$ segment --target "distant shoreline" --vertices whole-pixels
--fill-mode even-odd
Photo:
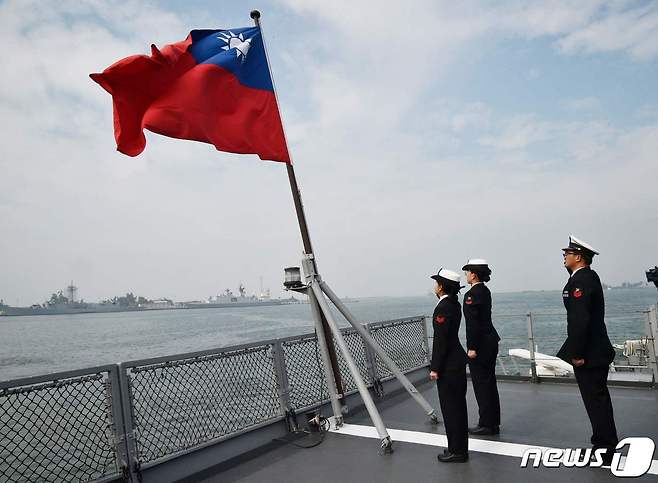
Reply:
[[[287,299],[274,299],[269,301],[255,302],[206,303],[191,304],[187,303],[178,303],[171,306],[157,307],[120,306],[100,304],[90,304],[86,307],[76,307],[68,309],[64,307],[53,309],[41,307],[24,307],[0,306],[0,317],[44,316],[107,313],[141,312],[187,310],[221,308],[241,308],[308,304],[307,300],[301,299],[294,301]],[[361,300],[368,300],[402,298],[431,298],[436,296],[431,293],[416,295],[379,295],[359,297],[344,297],[343,301],[347,303],[355,303]],[[555,293],[560,293],[560,289],[539,289],[539,290],[505,291],[492,291],[493,295],[501,295]],[[631,287],[607,287],[606,291],[652,291],[656,289],[652,286]],[[656,299],[658,303],[658,292]]]
[[[64,315],[71,315],[105,313],[143,312],[160,311],[186,310],[203,309],[278,306],[306,303],[307,302],[299,300],[293,302],[288,299],[276,300],[257,302],[234,302],[222,304],[213,303],[185,304],[175,304],[170,306],[156,307],[122,306],[94,304],[90,304],[86,307],[60,307],[56,308],[36,307],[22,307],[0,306],[0,317],[41,316]]]

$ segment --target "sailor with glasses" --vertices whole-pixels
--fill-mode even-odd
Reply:
[[[594,256],[599,254],[591,245],[570,235],[569,246],[563,249],[564,265],[571,276],[563,290],[563,300],[567,313],[567,338],[556,356],[573,365],[575,377],[592,427],[591,443],[594,449],[606,448],[606,452],[603,456],[603,463],[609,466],[618,440],[611,400],[607,385],[608,371],[616,353],[609,339],[604,321],[604,299],[602,285],[597,273],[590,268]]]

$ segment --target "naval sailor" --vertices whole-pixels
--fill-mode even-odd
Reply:
[[[468,419],[466,399],[466,364],[467,358],[458,336],[461,319],[461,307],[457,296],[461,288],[459,273],[442,268],[430,278],[435,280],[434,291],[439,300],[434,310],[432,318],[433,338],[430,379],[436,381],[438,392],[449,447],[436,457],[442,462],[466,462],[468,458]]]
[[[469,429],[469,434],[480,435],[494,435],[499,434],[500,416],[500,405],[495,372],[500,338],[492,322],[492,300],[491,293],[485,282],[490,281],[491,271],[486,260],[482,259],[470,259],[461,269],[465,271],[467,283],[472,287],[464,296],[463,310],[466,326],[466,336],[468,363],[473,387],[479,410],[479,418],[477,426]]]
[[[609,366],[614,359],[615,351],[609,339],[604,321],[604,296],[601,282],[596,272],[590,268],[594,256],[599,254],[592,246],[570,235],[568,247],[563,248],[564,266],[571,275],[563,290],[563,300],[567,313],[567,338],[557,354],[559,358],[573,365],[575,376],[592,428],[591,442],[594,450],[603,448],[607,451],[603,457],[604,464],[609,465],[618,441],[611,400],[607,385]]]

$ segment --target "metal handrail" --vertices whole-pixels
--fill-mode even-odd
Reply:
[[[307,356],[315,350],[316,338],[314,334],[301,334],[282,338],[165,356],[127,361],[117,365],[106,365],[0,382],[0,412],[11,406],[14,418],[0,432],[0,450],[9,460],[0,464],[0,480],[38,479],[51,481],[139,479],[140,471],[180,456],[240,435],[279,420],[290,410],[291,389],[311,391],[312,397],[299,409],[309,409],[325,402],[325,396],[304,385],[318,382],[304,380],[307,365],[317,366],[317,358]],[[68,472],[49,472],[49,457],[34,441],[35,448],[22,446],[20,458],[11,458],[12,452],[19,451],[11,439],[24,432],[24,426],[32,424],[31,408],[17,398],[49,396],[49,391],[68,391],[78,387],[81,393],[62,397],[58,400],[67,407],[77,407],[79,411],[70,416],[62,410],[56,418],[76,417],[66,423],[73,427],[107,428],[107,437],[89,433],[76,436],[92,442],[89,452],[112,451],[112,468],[108,470],[86,470],[84,462],[73,459]],[[405,337],[403,330],[415,334],[416,346],[423,349],[424,317],[417,316],[364,324],[369,331],[380,336]],[[356,359],[360,369],[367,374],[370,387],[376,381],[388,378],[353,328],[342,328],[350,344],[350,351],[361,355]],[[406,371],[417,369],[416,358],[395,361]],[[232,406],[245,406],[247,414],[230,413]],[[392,357],[404,357],[398,346],[390,346]],[[86,399],[95,401],[94,411],[85,409]],[[255,382],[251,373],[246,379],[243,373],[250,369],[258,373]],[[312,348],[310,353],[294,353],[301,348]],[[57,405],[44,403],[42,413]],[[216,429],[209,429],[206,424],[214,424]],[[345,393],[350,394],[355,390],[350,388]],[[49,413],[43,420],[54,417]]]
[[[80,389],[75,397],[94,402],[94,411],[80,410],[74,415],[86,421],[76,421],[78,427],[105,427],[107,435],[102,438],[88,438],[95,446],[90,450],[111,455],[111,468],[90,470],[72,467],[69,474],[49,474],[45,468],[46,457],[39,448],[23,459],[29,460],[27,466],[7,466],[14,463],[0,462],[0,480],[29,479],[106,481],[122,479],[138,481],[141,470],[241,435],[285,418],[290,411],[308,410],[327,401],[326,389],[322,391],[322,368],[315,356],[317,340],[315,334],[302,334],[287,337],[166,356],[127,361],[117,365],[106,365],[0,382],[0,412],[10,403],[16,417],[13,424],[27,424],[35,402],[53,392]],[[363,324],[404,372],[413,371],[428,364],[429,337],[425,321],[426,315]],[[342,332],[369,387],[382,395],[381,382],[391,378],[391,374],[353,328],[342,328]],[[0,430],[0,453],[11,454],[12,442],[7,440],[8,431],[21,429],[7,427]],[[648,330],[655,330],[657,313],[653,310],[638,312],[646,314]],[[506,338],[507,342],[537,340],[530,325],[528,337]],[[511,357],[501,354],[498,360],[505,375],[510,371],[505,366]],[[226,414],[234,406],[242,406],[248,414]],[[65,407],[75,409],[80,402],[68,396]],[[248,368],[256,373],[248,375],[251,386],[242,387]],[[292,396],[301,392],[307,396],[294,405]],[[511,358],[515,371],[520,374],[521,369],[515,359]],[[530,367],[543,358],[532,356]],[[549,336],[538,340],[559,340],[558,336]],[[27,395],[35,400],[15,402]],[[205,426],[209,421],[216,425],[214,431]],[[20,474],[28,467],[37,473]],[[347,373],[344,381],[349,387],[351,383]],[[347,387],[346,394],[354,393],[354,388]],[[180,436],[183,441],[166,440]],[[42,411],[49,411],[50,406],[44,405]],[[654,352],[652,365],[657,366]]]
[[[22,386],[31,386],[43,383],[49,383],[86,375],[96,374],[104,372],[108,372],[115,368],[115,365],[101,365],[103,366],[98,366],[54,373],[34,376],[3,381],[0,381],[0,390],[19,387]]]
[[[120,479],[127,470],[127,461],[123,417],[121,409],[118,367],[114,364],[0,382],[0,411],[3,423],[0,427],[0,453],[4,456],[0,462],[0,481],[86,481],[91,480],[106,481]]]

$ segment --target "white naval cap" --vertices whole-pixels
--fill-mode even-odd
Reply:
[[[488,263],[487,260],[483,259],[469,259],[466,264],[462,267],[462,270],[468,270],[473,266],[484,266],[488,267]]]
[[[588,253],[592,256],[595,255],[599,255],[599,252],[594,249],[591,245],[579,239],[572,235],[569,235],[569,246],[562,249],[565,251],[574,251]]]
[[[431,276],[432,279],[437,280],[440,278],[448,280],[453,282],[460,283],[460,276],[458,273],[448,269],[441,268],[436,275]]]

